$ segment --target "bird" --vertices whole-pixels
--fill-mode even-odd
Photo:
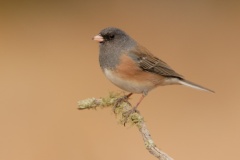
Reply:
[[[108,27],[101,30],[100,33],[93,37],[92,39],[99,42],[99,60],[100,66],[103,72],[108,79],[115,85],[125,91],[130,92],[125,98],[129,98],[132,94],[140,94],[142,95],[138,102],[132,109],[136,111],[137,108],[149,91],[159,86],[172,85],[176,84],[181,85],[187,86],[192,88],[215,93],[214,91],[192,82],[187,80],[180,74],[175,71],[166,63],[154,55],[147,49],[136,41],[131,37],[124,31],[118,28],[114,27]]]

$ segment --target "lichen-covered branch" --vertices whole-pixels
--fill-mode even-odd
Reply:
[[[151,137],[150,133],[145,124],[144,119],[140,113],[138,112],[134,112],[130,114],[127,114],[132,108],[131,104],[128,101],[124,96],[123,94],[115,93],[111,93],[108,97],[102,98],[96,99],[98,98],[91,98],[79,101],[78,106],[80,110],[87,109],[96,109],[96,107],[102,107],[100,108],[108,107],[112,107],[114,112],[117,116],[121,124],[125,125],[126,123],[137,126],[139,130],[142,135],[146,149],[153,155],[160,160],[173,160],[172,158],[158,148],[157,147]]]

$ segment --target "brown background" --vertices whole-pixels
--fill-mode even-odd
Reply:
[[[155,143],[176,160],[215,160],[240,159],[239,153],[240,145],[240,78],[239,74],[240,64],[240,5],[239,1],[208,0],[204,1],[165,1],[161,0],[143,1],[88,1],[40,1],[13,1],[1,2],[0,9],[0,140],[0,160],[91,160],[102,159],[106,160],[139,159],[153,160],[156,158],[147,153],[138,130],[134,127],[124,127],[119,125],[110,109],[103,109],[81,111],[77,110],[77,101],[85,98],[106,96],[111,91],[121,91],[105,78],[100,69],[98,62],[98,44],[90,39],[102,29],[108,26],[115,26],[123,29],[145,46],[156,55],[168,63],[178,72],[184,75],[188,79],[215,90],[216,94],[199,91],[181,86],[160,87],[152,91],[143,102],[139,109],[144,116]],[[132,97],[133,104],[138,100],[139,94]]]

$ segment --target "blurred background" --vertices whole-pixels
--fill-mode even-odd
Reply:
[[[107,96],[110,91],[121,91],[107,80],[100,69],[98,62],[98,44],[90,39],[102,29],[109,26],[114,26],[122,29],[181,74],[187,79],[214,90],[215,94],[200,91],[181,86],[174,86],[160,87],[150,92],[141,104],[139,108],[157,146],[176,160],[200,160],[207,159],[216,160],[239,159],[240,137],[240,78],[239,74],[240,66],[240,1],[232,0],[226,1],[222,0],[168,1],[159,0],[119,1],[112,0],[106,1],[79,0],[57,1],[0,1],[0,160],[89,160],[102,159],[106,160],[139,159],[156,160],[145,148],[141,136],[135,127],[123,127],[117,122],[111,109],[85,110],[81,111],[77,109],[77,101],[88,98]],[[135,95],[130,99],[134,105],[141,95]]]

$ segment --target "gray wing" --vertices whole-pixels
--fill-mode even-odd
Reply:
[[[151,72],[164,76],[168,77],[172,77],[183,78],[183,76],[177,73],[169,66],[165,62],[154,56],[145,48],[141,46],[138,45],[135,49],[130,50],[129,55],[132,59],[138,63],[139,67],[144,70],[150,72]]]

